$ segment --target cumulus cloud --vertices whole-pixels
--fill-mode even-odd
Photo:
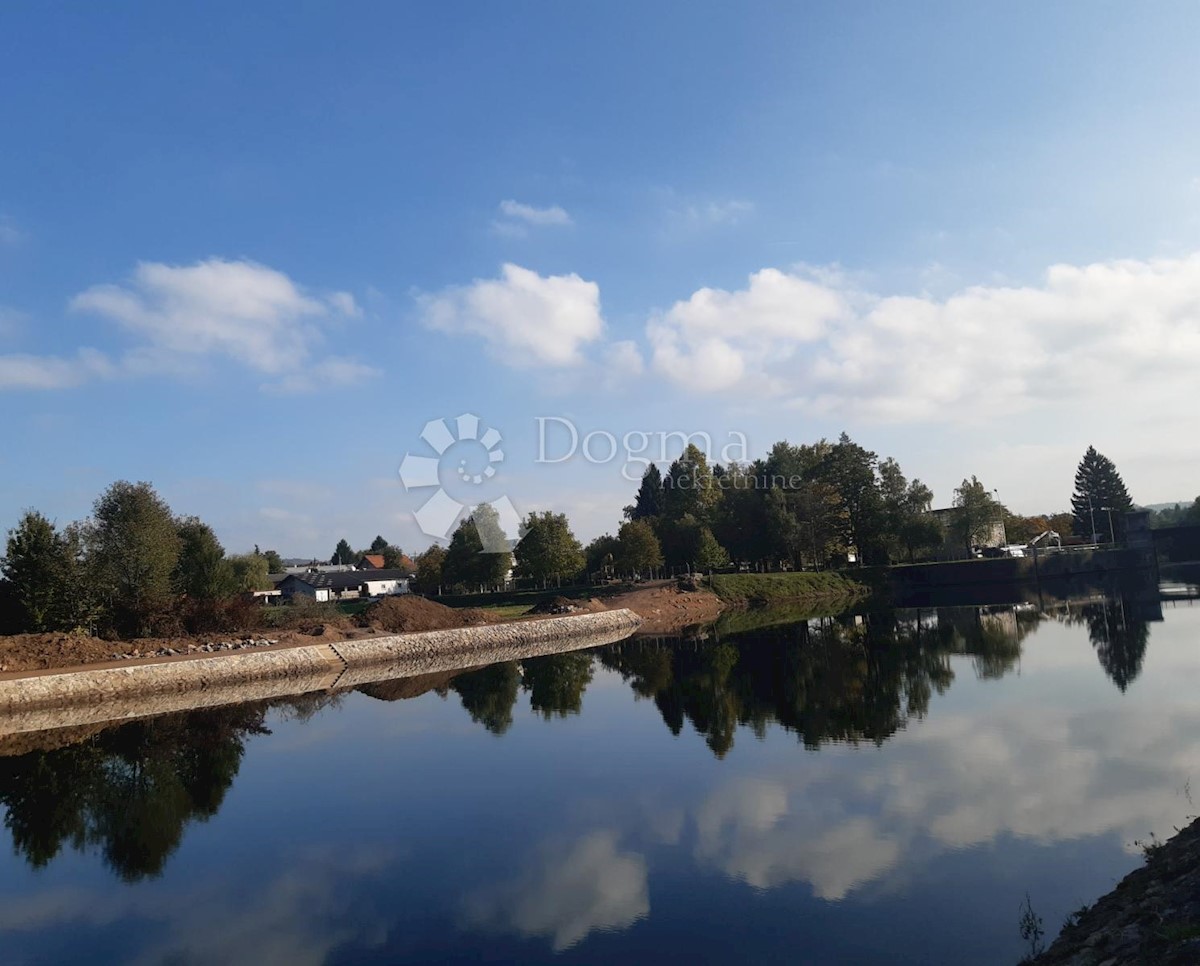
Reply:
[[[571,366],[582,362],[582,346],[599,338],[604,330],[598,285],[575,274],[545,277],[514,264],[503,265],[500,279],[475,280],[469,285],[449,288],[437,293],[418,297],[424,323],[435,330],[473,335],[483,339],[504,362],[517,366]]]
[[[252,262],[212,259],[189,266],[174,266],[158,263],[139,263],[129,286],[97,285],[72,298],[70,308],[107,317],[157,347],[181,354],[224,354],[260,372],[275,375],[302,367],[321,336],[317,322],[335,311],[354,307],[353,297],[339,292],[326,301],[306,295],[285,273]]]
[[[478,927],[510,930],[525,936],[543,936],[549,938],[555,952],[560,952],[578,943],[593,931],[625,929],[649,913],[647,866],[643,855],[619,850],[616,832],[599,829],[572,843],[543,847],[539,860],[514,881],[475,894],[465,901],[465,916],[468,924]]]
[[[211,259],[187,267],[141,262],[126,285],[104,284],[91,287],[70,300],[70,309],[106,318],[138,341],[116,359],[90,348],[81,349],[75,358],[29,355],[0,355],[0,389],[56,389],[76,386],[97,377],[136,376],[185,371],[201,359],[225,357],[269,378],[267,387],[289,392],[355,383],[377,374],[376,369],[354,360],[336,356],[314,361],[328,327],[339,319],[362,314],[352,295],[341,291],[320,298],[307,294],[284,273],[252,262]]]
[[[881,295],[858,289],[838,274],[768,269],[755,273],[741,290],[702,289],[649,320],[646,329],[657,371],[699,392],[753,387],[818,412],[836,412],[882,420],[928,420],[1008,414],[1045,400],[1119,394],[1123,390],[1165,380],[1179,391],[1190,386],[1200,359],[1200,253],[1185,258],[1053,266],[1038,286],[972,286],[945,298]]]

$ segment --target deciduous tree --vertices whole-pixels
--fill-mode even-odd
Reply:
[[[565,514],[547,511],[540,513],[530,513],[524,524],[524,533],[515,549],[516,569],[518,576],[541,582],[544,586],[548,581],[574,577],[583,571],[586,563],[582,547],[572,532]]]
[[[88,533],[88,553],[91,572],[117,626],[141,634],[148,633],[152,619],[165,612],[171,601],[172,579],[180,552],[180,541],[174,518],[168,506],[148,483],[117,481],[96,500],[92,525]]]

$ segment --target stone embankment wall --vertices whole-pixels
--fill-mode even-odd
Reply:
[[[0,682],[0,735],[108,722],[338,688],[599,646],[626,638],[640,626],[642,620],[630,610],[619,610],[534,620],[248,652],[235,652],[214,656],[170,658],[135,664],[8,677]]]
[[[1200,962],[1200,819],[1167,841],[1155,844],[1148,850],[1146,865],[1125,877],[1115,889],[1075,916],[1047,951],[1028,962],[1034,966],[1190,966]]]

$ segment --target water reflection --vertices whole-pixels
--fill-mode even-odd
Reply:
[[[603,650],[598,657],[604,665],[620,673],[639,696],[654,700],[667,727],[677,735],[688,720],[719,758],[732,749],[736,727],[745,725],[760,737],[771,723],[797,733],[806,747],[815,749],[830,741],[880,744],[912,719],[926,715],[932,693],[944,693],[955,678],[949,661],[952,655],[971,655],[977,676],[997,679],[1012,670],[1020,659],[1022,639],[1043,619],[1042,613],[1005,608],[999,612],[963,607],[924,611],[886,611],[872,614],[812,620],[798,625],[775,626],[680,646],[675,641],[634,639]]]
[[[249,736],[271,734],[264,724],[265,703],[150,719],[103,731],[61,748],[0,758],[0,800],[15,849],[35,868],[45,867],[68,845],[77,852],[98,849],[106,866],[125,882],[160,876],[190,822],[206,820],[217,814],[238,772]],[[313,696],[289,702],[294,715],[303,719],[331,700],[329,696]]]
[[[362,687],[363,692],[383,700],[408,699],[433,689],[445,698],[454,694],[472,721],[499,737],[512,728],[522,691],[531,710],[545,720],[580,714],[597,664],[618,674],[638,697],[650,699],[672,735],[691,725],[719,760],[731,753],[739,727],[761,738],[772,725],[795,734],[807,749],[834,743],[881,745],[913,720],[927,716],[932,695],[946,693],[956,679],[952,658],[968,655],[977,680],[997,680],[1018,668],[1025,638],[1046,620],[1085,628],[1102,667],[1122,693],[1139,677],[1156,608],[1132,598],[1054,602],[1041,611],[1029,605],[891,610],[777,625],[760,614],[758,629],[730,632],[727,622],[692,640],[634,639],[592,652],[577,652]],[[187,824],[215,816],[238,772],[249,737],[269,733],[263,724],[268,705],[252,705],[152,719],[101,732],[64,747],[0,758],[0,801],[15,848],[35,868],[44,867],[65,849],[98,850],[107,866],[126,882],[159,875],[181,841]],[[715,810],[750,815],[748,829],[760,828],[785,791],[755,786]],[[854,826],[828,832],[825,848],[842,834],[864,845],[863,868],[876,868],[888,861],[889,850]],[[289,701],[290,714],[304,717],[336,697],[321,695]],[[701,854],[715,855],[714,819],[702,819]],[[750,863],[740,873],[751,882],[770,881]],[[835,880],[821,888],[831,896],[847,887]]]

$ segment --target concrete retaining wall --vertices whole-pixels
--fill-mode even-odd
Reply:
[[[633,634],[642,620],[629,610],[614,611],[314,645],[161,661],[137,665],[32,675],[0,681],[0,735],[123,720],[365,684],[436,671],[446,671],[612,643]]]

